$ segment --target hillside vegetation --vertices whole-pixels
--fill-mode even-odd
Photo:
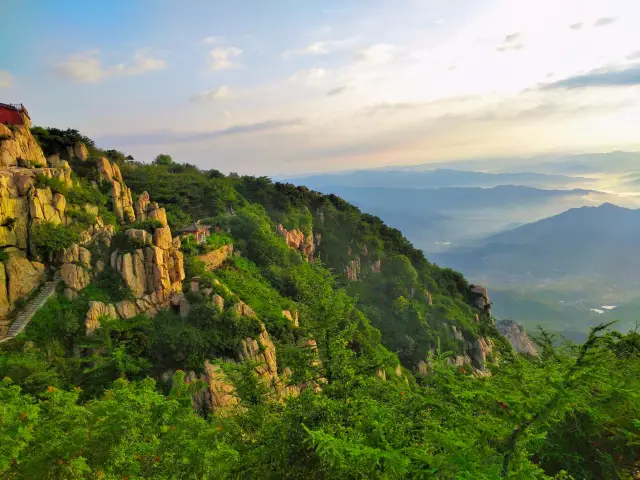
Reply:
[[[0,345],[0,477],[11,479],[119,479],[123,478],[186,479],[243,478],[358,479],[635,478],[640,444],[640,336],[634,332],[624,335],[597,327],[582,347],[541,334],[538,357],[518,356],[495,328],[487,295],[469,285],[460,273],[431,264],[399,232],[337,197],[256,177],[225,176],[216,170],[203,171],[161,155],[153,165],[139,164],[119,152],[99,150],[76,131],[40,129],[35,132],[52,166],[37,176],[10,165],[11,179],[31,178],[7,198],[16,203],[38,196],[62,204],[50,221],[29,212],[24,247],[5,246],[6,263],[21,254],[63,273],[59,295],[48,301],[21,335]],[[176,231],[196,220],[213,227],[205,243],[176,238]],[[55,180],[59,168],[66,172],[65,182]]]

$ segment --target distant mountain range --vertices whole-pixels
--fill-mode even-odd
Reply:
[[[547,190],[524,186],[502,185],[490,188],[470,187],[416,188],[358,187],[339,185],[317,187],[324,193],[333,193],[356,205],[365,212],[379,216],[382,220],[404,232],[416,246],[428,253],[442,251],[511,228],[562,212],[572,207],[595,204],[616,197],[596,191],[583,189],[561,190]]]
[[[455,187],[410,189],[406,188],[372,187],[356,187],[336,185],[325,186],[323,192],[333,193],[355,203],[377,208],[383,208],[389,210],[409,210],[438,212],[456,209],[483,209],[499,206],[516,205],[525,207],[527,203],[544,201],[558,197],[580,197],[599,192],[583,189],[561,190],[547,190],[524,186],[502,185],[489,188],[471,187]]]
[[[589,181],[585,178],[529,172],[509,173],[488,173],[480,171],[473,171],[449,169],[441,169],[422,171],[419,166],[400,169],[384,169],[366,170],[344,173],[322,174],[288,179],[289,182],[307,186],[314,189],[322,191],[330,186],[403,188],[403,189],[451,187],[493,187],[501,185],[518,185],[540,187],[566,187]]]
[[[640,211],[619,207],[609,203],[596,207],[585,207],[571,209],[561,214],[488,237],[477,247],[456,250],[435,256],[438,263],[464,271],[471,278],[481,278],[492,284],[504,284],[517,283],[521,285],[572,278],[585,277],[592,281],[597,278],[604,284],[636,288],[640,287]]]

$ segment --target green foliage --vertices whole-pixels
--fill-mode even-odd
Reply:
[[[0,262],[4,262],[4,261],[8,260],[9,256],[8,255],[4,250],[0,250]]]
[[[44,254],[49,254],[57,252],[69,247],[73,244],[78,242],[80,238],[80,234],[81,226],[68,226],[59,224],[55,224],[51,222],[43,222],[32,227],[31,232],[31,240],[34,247]]]
[[[75,220],[79,224],[85,226],[94,225],[96,222],[96,216],[81,209],[68,208],[65,214]]]
[[[67,148],[72,147],[79,142],[83,143],[90,151],[95,148],[94,142],[89,138],[84,136],[74,129],[61,130],[56,128],[44,127],[35,126],[31,128],[31,132],[34,137],[41,147],[46,157],[53,154],[62,154]]]
[[[154,233],[155,229],[164,227],[164,224],[160,220],[156,219],[148,219],[144,220],[140,220],[133,223],[129,225],[129,228],[138,229],[144,230],[150,233]]]
[[[157,165],[169,166],[173,164],[173,160],[171,156],[166,154],[160,154],[155,157],[155,158],[153,163]]]
[[[113,212],[108,209],[103,205],[99,205],[99,214],[103,221],[105,225],[111,225],[115,226],[118,225],[118,221],[116,216]]]

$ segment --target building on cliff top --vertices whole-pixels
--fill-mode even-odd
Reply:
[[[202,225],[199,220],[190,225],[178,231],[180,238],[185,238],[191,235],[193,235],[196,241],[200,243],[205,242],[207,237],[211,236],[211,226],[207,225]]]
[[[31,124],[30,116],[23,104],[10,104],[0,103],[0,123],[7,125],[24,125],[30,128]]]

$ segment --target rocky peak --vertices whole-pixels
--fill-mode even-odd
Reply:
[[[491,309],[491,302],[486,288],[482,286],[470,285],[470,293],[475,306],[479,309],[489,313]]]
[[[534,343],[526,332],[523,326],[511,320],[501,320],[496,322],[496,327],[501,334],[508,340],[512,347],[517,353],[529,355],[537,357],[538,353]]]
[[[100,157],[97,161],[97,166],[100,180],[111,183],[112,188],[111,191],[114,212],[121,222],[132,223],[137,219],[133,208],[133,204],[131,192],[124,182],[119,168],[117,164],[110,162],[106,157]]]

